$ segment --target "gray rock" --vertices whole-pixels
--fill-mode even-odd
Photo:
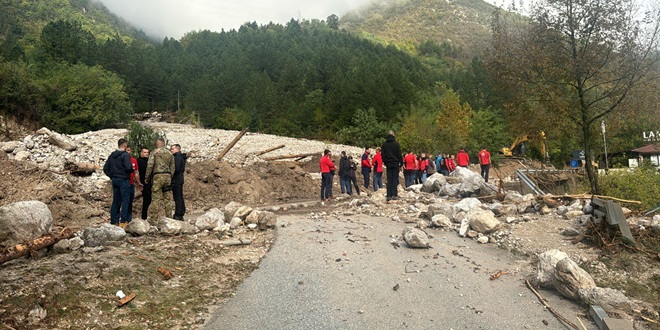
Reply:
[[[585,214],[593,214],[594,208],[590,201],[586,201],[584,206],[582,210],[584,213]]]
[[[30,150],[34,148],[34,142],[31,135],[27,135],[23,140],[23,143],[26,149],[30,149]]]
[[[181,227],[181,233],[186,235],[195,234],[200,232],[200,228],[199,228],[195,225],[191,223],[187,222],[184,221]]]
[[[568,207],[562,205],[558,207],[557,207],[556,211],[557,215],[561,215],[559,216],[566,214],[568,211]]]
[[[469,223],[471,228],[480,233],[487,234],[493,232],[501,223],[494,215],[491,211],[481,211],[479,212],[474,212],[468,215]]]
[[[17,141],[8,141],[10,142],[5,142],[0,144],[0,149],[6,153],[11,153],[19,146],[19,142]]]
[[[48,207],[43,202],[37,201],[23,201],[10,204],[0,207],[0,244],[7,246],[11,246],[36,239],[49,232],[53,223],[52,215]]]
[[[444,215],[449,218],[453,218],[455,212],[451,204],[447,203],[435,203],[437,204],[432,204],[428,206],[428,208],[427,212],[430,218],[432,218],[436,215]]]
[[[565,228],[561,233],[561,235],[571,237],[579,236],[580,235],[580,231],[578,229],[572,228]]]
[[[412,191],[419,193],[421,190],[423,186],[422,184],[412,184],[414,185],[411,185],[405,190]]]
[[[478,194],[481,190],[484,180],[480,175],[468,169],[463,168],[459,166],[455,172],[457,176],[462,178],[463,182],[459,184],[458,195],[465,197],[473,195],[474,194]]]
[[[460,187],[460,184],[445,184],[439,192],[439,195],[448,196],[458,196]]]
[[[411,227],[406,227],[402,234],[404,240],[409,247],[414,248],[429,248],[429,243],[427,234],[423,231],[419,229]]]
[[[246,224],[256,224],[260,230],[265,230],[269,228],[273,228],[276,226],[277,218],[273,212],[265,211],[253,210],[255,211],[250,212],[248,216],[244,219]]]
[[[230,221],[230,228],[233,229],[239,228],[239,227],[243,225],[243,221],[239,218],[232,218]]]
[[[435,227],[450,227],[452,222],[451,222],[450,218],[443,214],[437,214],[433,216],[431,220],[431,224]]]
[[[547,288],[552,286],[552,281],[554,277],[555,268],[557,263],[564,258],[568,258],[567,254],[563,252],[556,249],[554,249],[542,253],[538,255],[539,260],[537,266],[537,271],[536,275],[532,280],[534,284],[538,286]]]
[[[242,204],[235,202],[232,201],[225,206],[223,210],[225,214],[225,218],[232,218],[236,211],[241,207],[242,207]]]
[[[568,257],[561,260],[556,264],[554,276],[552,280],[552,283],[556,290],[568,298],[577,299],[579,298],[578,292],[582,289],[596,288],[596,285],[593,279],[585,270],[581,268],[573,261]]]
[[[506,217],[506,223],[510,224],[513,223],[517,223],[521,221],[521,219],[516,217],[508,216],[510,217]]]
[[[53,131],[49,131],[49,135],[48,133],[50,143],[68,151],[73,151],[77,149],[77,147],[75,143],[69,138],[63,135]]]
[[[70,250],[70,241],[67,239],[63,239],[53,245],[53,251],[60,253],[66,252]]]
[[[126,226],[125,230],[126,232],[135,236],[143,236],[148,234],[150,230],[150,225],[148,221],[140,219],[134,219]]]
[[[465,219],[462,219],[459,230],[459,236],[464,237],[466,236],[468,231],[469,231],[470,226],[469,225],[469,221],[467,218],[463,218]]]
[[[123,228],[106,223],[99,227],[93,228],[95,227],[86,228],[83,233],[82,238],[85,242],[85,246],[92,247],[103,246],[110,242],[122,241],[125,237],[126,233]]]
[[[578,293],[580,300],[587,304],[601,306],[607,313],[614,313],[620,311],[628,313],[632,313],[632,303],[621,291],[609,288],[594,287],[596,288],[588,288],[580,289]]]
[[[477,241],[478,242],[482,244],[485,244],[489,242],[489,237],[487,236],[482,236],[478,238]]]
[[[85,243],[84,242],[81,237],[74,237],[70,239],[69,240],[69,249],[73,251],[79,250],[79,249],[83,247]]]
[[[165,235],[177,235],[181,233],[183,226],[184,222],[179,220],[175,220],[170,218],[163,217],[158,221],[157,227],[160,232]]]
[[[429,226],[429,222],[425,220],[421,219],[417,222],[417,226],[416,227],[423,230],[427,228]]]
[[[225,217],[225,213],[221,210],[217,208],[213,208],[207,212],[203,215],[197,218],[195,222],[195,226],[201,230],[211,230],[215,228],[224,224]]]
[[[427,178],[426,180],[423,184],[421,190],[422,192],[431,193],[439,192],[442,188],[447,182],[445,176],[441,174],[437,173],[435,173],[428,177]]]
[[[548,215],[548,214],[552,213],[552,209],[546,205],[542,205],[539,211],[539,213],[540,213],[544,215]]]
[[[505,201],[510,201],[514,203],[519,203],[523,202],[523,196],[519,193],[516,191],[507,191],[505,197]]]
[[[251,207],[247,206],[241,206],[241,207],[237,209],[235,213],[234,212],[233,217],[237,217],[243,220],[245,220],[250,213],[251,213],[253,209]]]
[[[565,219],[570,220],[574,220],[581,217],[583,214],[584,216],[584,212],[580,210],[570,210],[563,215]]]
[[[464,212],[468,212],[473,209],[479,207],[482,203],[476,198],[463,198],[462,200],[455,204],[454,205],[454,211],[457,212],[463,211]]]
[[[574,200],[568,207],[569,211],[578,210],[582,210],[582,205],[580,201],[581,200]]]

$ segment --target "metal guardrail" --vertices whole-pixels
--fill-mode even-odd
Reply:
[[[522,182],[530,188],[535,194],[540,195],[545,195],[545,193],[527,176],[523,171],[519,169],[520,170],[516,170],[516,174],[520,180]]]

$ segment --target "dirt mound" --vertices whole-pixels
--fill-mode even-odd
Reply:
[[[301,200],[307,200],[315,198],[319,184],[308,173],[295,163],[258,163],[247,166],[242,166],[225,162],[211,161],[204,161],[193,164],[189,164],[186,169],[186,181],[184,185],[184,196],[193,209],[206,209],[234,201],[253,206]]]

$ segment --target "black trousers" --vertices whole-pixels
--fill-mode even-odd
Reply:
[[[386,198],[397,197],[397,190],[399,182],[399,170],[398,166],[387,166],[387,171],[386,194]]]
[[[481,176],[484,178],[485,182],[488,182],[489,176],[490,163],[485,165],[481,165]]]
[[[148,216],[148,209],[152,201],[152,184],[150,183],[151,184],[143,185],[142,196],[142,200],[141,219],[143,220],[147,220]]]
[[[186,210],[183,195],[183,184],[172,184],[172,191],[175,204],[175,211],[174,216],[180,218],[184,216]]]

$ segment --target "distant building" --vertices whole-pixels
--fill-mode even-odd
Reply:
[[[651,144],[635,149],[629,151],[631,156],[628,160],[629,167],[637,167],[641,164],[645,162],[649,162],[656,167],[660,167],[660,144],[656,143],[657,144]]]

